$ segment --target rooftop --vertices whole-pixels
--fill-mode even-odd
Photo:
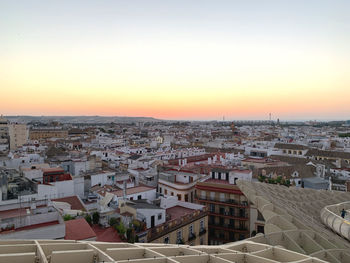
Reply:
[[[204,181],[205,183],[220,184],[230,185],[229,181],[225,180],[215,179],[210,178]]]
[[[96,234],[84,218],[78,218],[80,219],[76,219],[65,221],[66,228],[66,232],[65,239],[68,240],[83,240],[96,237]]]
[[[122,242],[122,241],[119,236],[119,235],[113,227],[103,228],[97,225],[93,225],[92,228],[96,235],[97,236],[96,241],[105,242]]]
[[[69,197],[60,198],[56,199],[52,199],[52,201],[62,202],[69,203],[71,205],[71,209],[74,210],[80,210],[85,211],[85,209],[79,198],[76,196],[71,196]]]
[[[158,206],[147,202],[147,200],[143,199],[139,200],[127,201],[128,205],[129,205],[137,209],[163,209]]]
[[[180,218],[188,214],[194,213],[195,209],[192,209],[177,205],[178,206],[176,206],[166,209],[166,214],[171,216],[170,217],[169,220],[174,220],[172,219]]]
[[[142,185],[138,186],[129,188],[126,189],[126,194],[128,195],[137,194],[135,193],[140,193],[156,189],[154,188]],[[118,197],[122,197],[123,195],[123,190],[121,189],[117,190],[111,190],[110,193],[111,193],[118,196]],[[103,196],[105,196],[106,192],[106,190],[99,190],[98,193]]]

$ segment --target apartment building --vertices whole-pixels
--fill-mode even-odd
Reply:
[[[236,169],[232,170],[221,168],[216,168],[211,170],[211,177],[203,182],[197,182],[196,187],[196,202],[206,206],[208,210],[208,227],[209,231],[208,240],[208,245],[217,245],[244,239],[250,237],[250,208],[248,200],[236,185],[237,179],[251,180],[252,176],[252,172],[250,170]]]
[[[308,150],[309,149],[307,146],[303,145],[288,143],[276,143],[274,146],[274,148],[281,150],[284,155],[299,156],[304,156]]]
[[[10,142],[10,150],[16,150],[17,148],[22,146],[28,142],[28,131],[27,126],[26,124],[12,123],[8,125],[8,126]]]
[[[191,171],[183,170],[176,170],[174,169],[159,173],[158,186],[158,193],[162,194],[165,196],[173,196],[177,197],[179,201],[192,202],[194,201],[194,197],[195,189],[196,182],[206,177],[206,175],[198,174]]]
[[[9,148],[9,138],[8,123],[7,119],[5,119],[1,114],[0,119],[0,153],[4,153],[8,152]]]
[[[32,140],[36,140],[54,138],[67,138],[68,136],[68,130],[66,130],[58,128],[42,128],[38,129],[31,129],[29,132],[29,139]]]
[[[136,220],[144,223],[147,230],[138,232],[139,242],[163,243],[168,244],[183,244],[194,245],[207,244],[207,237],[208,221],[206,207],[201,205],[179,201],[174,197],[160,198],[160,204],[155,204],[145,201],[147,200],[121,201],[119,206],[122,222],[127,225]]]
[[[186,203],[186,206],[179,204],[172,207],[166,209],[167,221],[163,224],[155,228],[148,232],[148,242],[154,243],[177,244],[198,245],[206,245],[208,238],[208,218],[206,208],[202,206],[200,207],[196,207],[195,204]]]

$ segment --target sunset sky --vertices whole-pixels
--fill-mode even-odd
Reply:
[[[7,115],[95,115],[118,116],[148,116],[165,119],[218,120],[225,116],[225,120],[242,119],[266,119],[271,111],[273,117],[283,120],[336,119],[350,119],[350,1],[295,0],[285,1],[249,1],[191,0],[157,1],[142,0],[110,1],[29,1],[0,0],[0,113]]]

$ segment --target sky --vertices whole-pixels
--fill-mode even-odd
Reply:
[[[273,119],[288,120],[313,120],[350,119],[350,1],[296,0],[247,0],[243,1],[201,0],[154,1],[150,0],[106,1],[72,0],[68,1],[0,0],[0,113],[7,115],[91,115],[114,116],[146,116],[164,119],[205,120],[267,119],[270,112]]]

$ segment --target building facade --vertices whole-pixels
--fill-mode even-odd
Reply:
[[[12,123],[8,125],[9,130],[10,146],[10,150],[15,150],[19,147],[22,146],[28,142],[28,132],[27,125],[25,124]]]
[[[227,170],[220,171],[212,171],[211,174],[212,177],[203,182],[198,182],[196,185],[196,202],[206,206],[208,210],[208,231],[209,229],[208,242],[209,245],[217,245],[244,239],[250,237],[250,208],[248,200],[235,184],[236,181],[233,173]]]
[[[32,140],[36,140],[54,138],[67,138],[68,136],[68,130],[58,129],[31,129],[29,132],[29,139]]]

